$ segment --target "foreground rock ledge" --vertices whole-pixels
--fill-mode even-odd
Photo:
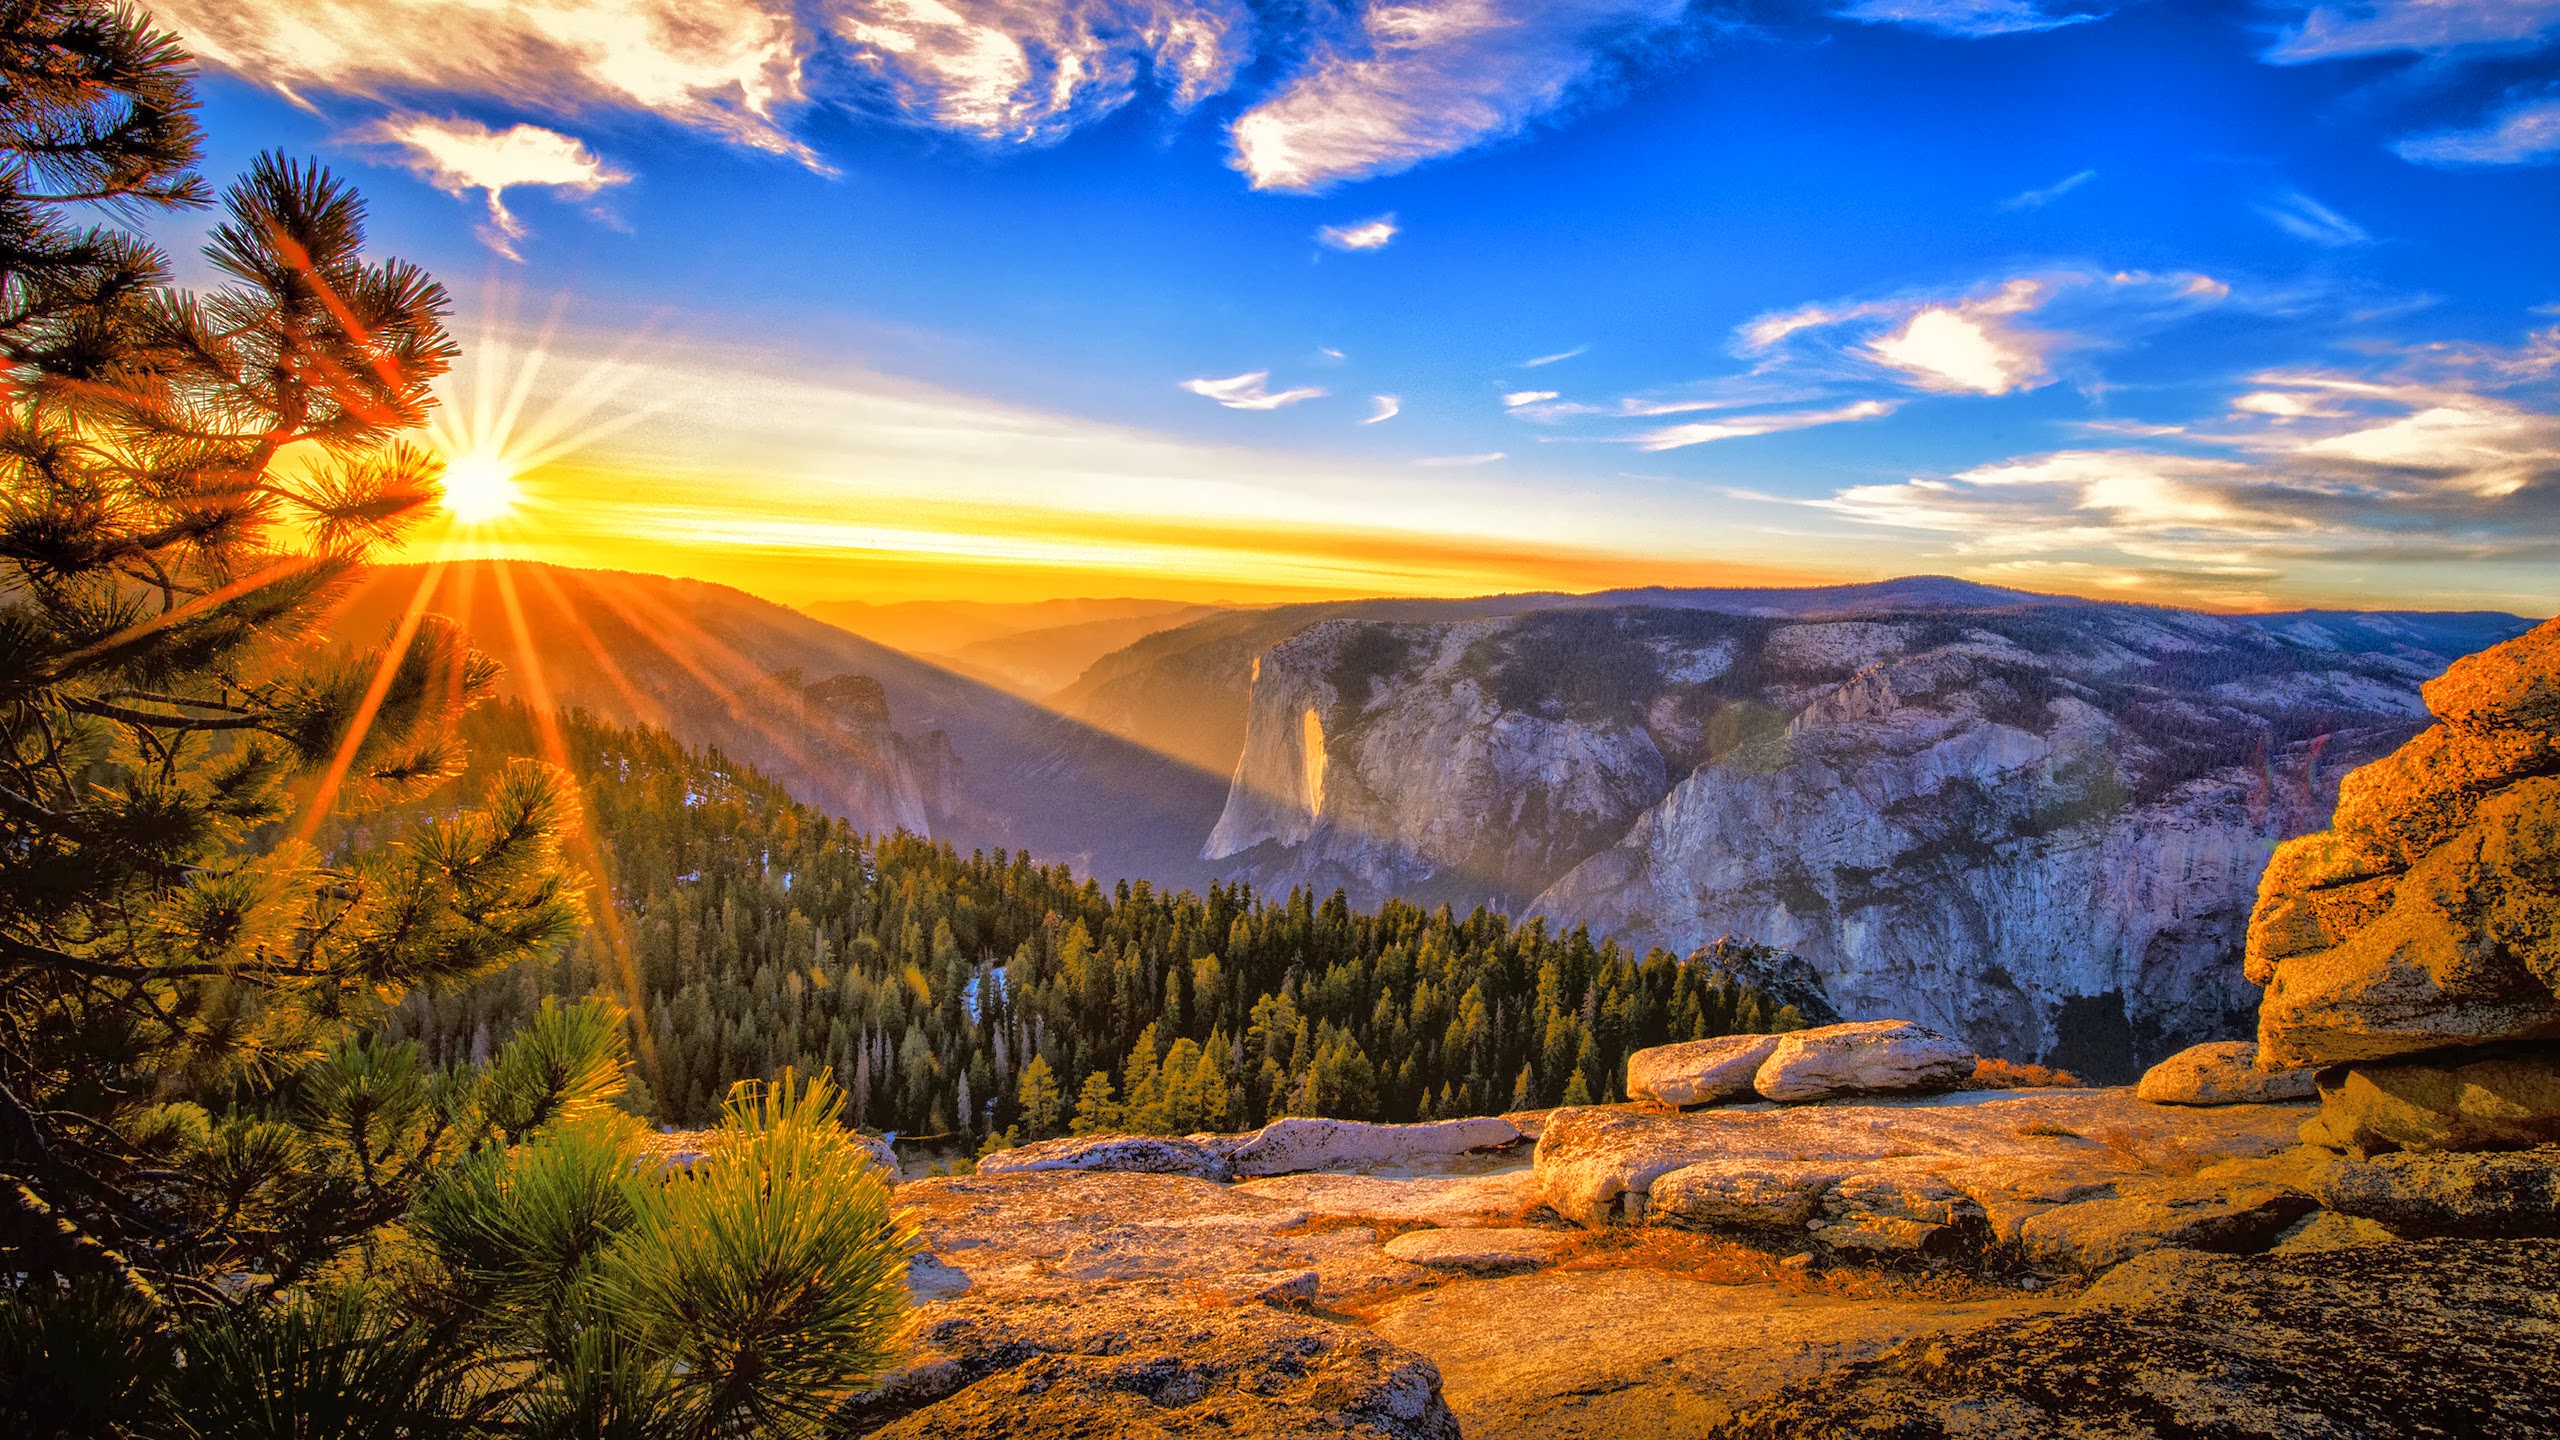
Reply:
[[[1429,1360],[1359,1329],[1249,1303],[1212,1308],[1156,1288],[1077,1289],[965,1297],[932,1306],[921,1318],[918,1361],[845,1417],[855,1431],[885,1440],[1017,1440],[1021,1437],[1211,1435],[1246,1440],[1323,1436],[1354,1440],[1459,1440],[1459,1424],[1442,1397],[1439,1373]]]
[[[2544,1440],[2560,1431],[2560,1364],[2553,1364],[2553,1334],[2560,1325],[2560,1241],[2437,1240],[2243,1260],[2167,1251],[2126,1265],[2089,1291],[2073,1314],[2002,1322],[1909,1344],[1755,1403],[1712,1432],[1718,1440],[1798,1440],[1802,1437],[1890,1437],[1894,1440],[2189,1440],[2406,1440],[2458,1436],[2473,1440]]]

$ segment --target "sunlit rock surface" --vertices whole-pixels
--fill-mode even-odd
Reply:
[[[2248,974],[2266,986],[2258,1039],[2273,1063],[2322,1065],[2380,1060],[2502,1041],[2560,1040],[2560,620],[2458,663],[2425,688],[2424,698],[2439,722],[2396,752],[2346,778],[2332,829],[2292,841],[2277,853],[2249,931]]]
[[[2136,1087],[2138,1097],[2150,1103],[2199,1106],[2280,1102],[2312,1098],[2317,1092],[2314,1070],[2306,1067],[2259,1069],[2257,1042],[2243,1040],[2204,1043],[2177,1053],[2148,1070]]]
[[[2431,1241],[2246,1258],[2163,1251],[2119,1268],[2065,1315],[2006,1320],[1909,1344],[1766,1397],[1711,1433],[1723,1440],[1799,1440],[1803,1437],[1893,1437],[1897,1440],[2188,1440],[2410,1440],[2456,1436],[2516,1440],[2560,1434],[2560,1367],[2551,1363],[2551,1336],[2560,1314],[2550,1277],[2560,1265],[2560,1241]]]
[[[1589,1226],[1648,1223],[1740,1232],[1800,1234],[1821,1251],[1853,1257],[1978,1255],[1991,1245],[2009,1245],[2033,1264],[2093,1271],[2149,1248],[2188,1246],[2240,1250],[2262,1247],[2312,1208],[2317,1159],[2294,1144],[2306,1106],[2232,1106],[2206,1111],[2150,1107],[2122,1089],[1970,1093],[1943,1098],[1668,1114],[1632,1106],[1559,1111],[1546,1126],[1534,1156],[1540,1196],[1560,1217]]]

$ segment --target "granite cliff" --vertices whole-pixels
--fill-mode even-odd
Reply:
[[[1813,965],[1844,1015],[1916,1018],[1985,1049],[2117,1080],[2191,1041],[2244,1032],[2256,995],[2236,964],[2258,879],[2275,844],[2326,824],[2345,770],[2389,751],[2426,722],[2418,688],[2456,657],[2525,628],[2508,617],[2344,615],[2229,617],[2093,603],[2014,604],[2003,602],[1826,615],[1734,614],[1684,602],[1392,622],[1339,615],[1308,625],[1250,658],[1247,739],[1205,856],[1256,883],[1504,906],[1677,951],[1732,933],[1791,948]]]

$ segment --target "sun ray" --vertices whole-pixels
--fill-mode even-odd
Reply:
[[[502,563],[491,572],[523,665],[522,677],[545,760],[569,778],[571,841],[579,861],[595,879],[586,906],[610,953],[643,1068],[653,1092],[663,1093],[663,1077],[658,1066],[635,949],[614,896],[614,874],[574,771],[558,722],[558,713],[509,568]]]
[[[295,827],[293,839],[308,844],[327,817],[388,692],[400,666],[425,617],[448,563],[443,551],[427,564],[392,636],[387,643],[347,731]]]

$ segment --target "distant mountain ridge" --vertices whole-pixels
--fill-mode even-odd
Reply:
[[[686,744],[715,746],[781,779],[799,796],[880,833],[902,827],[970,849],[1029,849],[1045,863],[1064,862],[1103,878],[1201,885],[1212,871],[1196,853],[1223,797],[1225,777],[1188,767],[984,683],[727,586],[650,575],[570,569],[522,561],[474,561],[447,566],[429,609],[452,616],[507,667],[504,690],[531,699],[537,676],[554,704],[579,707],[612,722],[660,725]],[[338,620],[338,633],[367,643],[386,631],[416,591],[425,566],[380,567]],[[501,566],[513,584],[532,652],[518,642],[497,578]]]
[[[1806,594],[1659,592],[1678,603],[1527,609],[1474,602],[1433,619],[1340,606],[1241,664],[1250,713],[1228,800],[1204,853],[1251,882],[1525,910],[1637,944],[1682,949],[1730,933],[1792,948],[1813,964],[1844,1013],[1925,1018],[1996,1052],[2119,1077],[2166,1048],[2234,1029],[2251,1000],[2240,980],[2237,948],[2258,873],[2275,841],[2325,824],[2342,769],[2394,746],[2423,721],[2417,687],[2458,656],[2527,628],[2516,616],[2324,613],[2236,617],[2079,600],[2021,602],[1956,581]],[[1192,665],[1171,680],[1196,685],[1201,655],[1252,638],[1210,622],[1208,644],[1179,650],[1180,631],[1145,641]]]

